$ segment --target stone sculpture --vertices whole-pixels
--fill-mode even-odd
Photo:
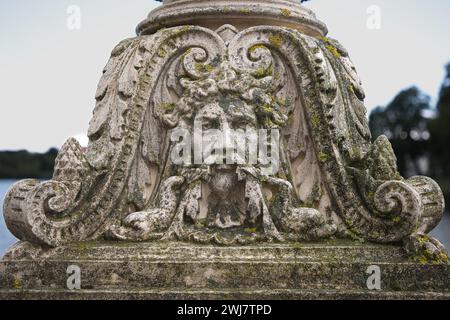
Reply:
[[[252,243],[319,241],[333,237],[384,244],[400,242],[413,258],[442,263],[448,260],[443,244],[427,235],[441,220],[444,210],[444,198],[438,185],[428,177],[402,178],[397,170],[394,152],[386,137],[380,137],[373,142],[366,118],[365,93],[348,53],[337,41],[326,37],[327,28],[296,0],[220,1],[202,0],[166,1],[138,26],[138,37],[122,41],[113,51],[97,90],[96,105],[88,134],[90,141],[87,150],[83,150],[75,139],[69,139],[58,153],[53,180],[41,183],[34,180],[24,180],[14,185],[5,198],[4,213],[9,230],[21,240],[44,246],[61,247],[74,243],[106,240],[148,242],[177,241],[223,245],[247,245]],[[176,147],[171,137],[176,130],[183,129],[193,135],[196,122],[209,129],[228,129],[279,130],[279,171],[267,174],[263,165],[236,160],[231,164],[178,164],[170,157]],[[242,142],[245,147],[251,144],[248,137]]]
[[[88,241],[111,237],[127,240],[159,240],[166,239],[221,243],[244,243],[260,241],[316,240],[331,236],[360,238],[379,243],[404,242],[412,254],[427,252],[432,259],[444,258],[445,250],[438,241],[425,235],[440,222],[444,208],[444,200],[438,184],[426,177],[402,178],[397,171],[395,155],[387,138],[381,137],[372,143],[363,102],[364,92],[348,53],[337,41],[324,37],[325,29],[308,11],[293,1],[265,1],[259,10],[268,10],[282,17],[301,15],[299,27],[266,26],[245,27],[224,24],[215,30],[201,26],[184,25],[156,30],[155,25],[161,24],[156,13],[140,25],[140,36],[123,41],[114,50],[99,85],[96,97],[97,103],[89,130],[90,144],[85,153],[73,138],[63,146],[56,161],[54,179],[43,183],[27,180],[17,183],[7,195],[4,207],[6,221],[10,229],[19,239],[52,246],[59,246],[76,241]],[[169,162],[173,144],[169,139],[171,130],[180,126],[193,132],[193,122],[206,120],[219,126],[261,129],[281,129],[281,170],[275,175],[263,175],[256,166],[223,165],[180,166]],[[227,12],[224,2],[194,1],[182,5],[183,15],[177,11],[177,1],[168,1],[159,11],[167,16],[176,12],[177,19],[192,12],[199,17],[210,11],[216,14]],[[240,11],[256,7],[244,1],[233,1],[232,10]],[[309,27],[307,19],[316,22]]]

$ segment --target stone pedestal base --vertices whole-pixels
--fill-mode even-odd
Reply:
[[[331,242],[326,244],[265,244],[242,247],[219,247],[174,243],[84,243],[62,248],[43,250],[28,243],[20,243],[12,247],[0,263],[0,299],[450,299],[450,265],[418,264],[409,260],[399,246],[361,245],[344,242]],[[367,289],[368,267],[377,265],[381,272],[381,291],[372,291]],[[69,291],[66,282],[72,273],[67,272],[69,266],[79,266],[81,273],[81,290]]]

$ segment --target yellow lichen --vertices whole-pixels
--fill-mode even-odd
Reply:
[[[258,78],[262,78],[270,75],[273,74],[274,70],[273,69],[273,65],[267,69],[262,68],[258,68],[253,75]],[[272,100],[274,101],[273,98]]]
[[[342,55],[341,54],[333,42],[328,38],[324,37],[320,37],[321,40],[325,43],[327,50],[331,52],[336,58],[341,58]]]
[[[331,45],[328,45],[326,46],[329,51],[337,58],[340,58],[341,56],[341,55],[337,48]]]
[[[168,103],[166,102],[161,104],[161,109],[162,109],[167,112],[171,112],[175,109],[176,105],[173,103]]]
[[[351,93],[355,94],[355,91],[353,85],[349,85],[348,88],[348,89]]]
[[[392,221],[396,223],[402,222],[401,221],[401,217],[399,216],[397,216],[393,218]]]
[[[253,45],[251,48],[250,46],[249,53],[253,53],[255,50],[260,49],[267,49],[267,47],[265,45],[261,44],[256,44],[258,45]]]
[[[212,72],[214,68],[209,64],[196,63],[195,66],[196,71],[203,73],[208,72],[208,73]]]
[[[424,256],[420,256],[418,259],[419,263],[423,264],[427,264],[428,262],[427,258]]]
[[[320,152],[318,156],[318,160],[323,163],[324,161],[325,163],[328,159],[328,155],[323,152]]]
[[[18,277],[17,277],[15,278],[14,279],[13,288],[17,290],[21,289],[23,286],[23,282],[22,278]]]
[[[189,48],[188,51],[187,49],[183,55],[183,57],[185,57],[192,52],[192,48]]]
[[[191,26],[188,25],[184,26],[177,30],[174,34],[178,36],[188,31],[193,27]]]
[[[264,77],[266,75],[266,71],[262,68],[260,68],[256,70],[254,74],[256,76],[254,77],[260,78]]]
[[[313,114],[311,117],[311,123],[313,127],[318,127],[320,124],[320,118],[317,114]]]
[[[282,39],[280,35],[272,35],[270,36],[269,37],[269,41],[273,46],[278,48],[281,47],[282,43]]]
[[[208,72],[212,72],[213,71],[213,67],[209,64],[207,64],[206,63],[205,68]]]
[[[206,227],[206,219],[200,219],[195,225],[196,228],[198,229],[202,229]]]
[[[80,251],[85,251],[94,246],[92,243],[82,242],[78,243],[77,243],[75,248]]]
[[[290,10],[286,8],[282,8],[281,10],[280,8],[281,12],[282,15],[287,17],[291,15],[291,11]]]
[[[160,49],[159,49],[157,53],[159,57],[163,58],[166,57],[167,53],[167,51],[162,48]]]

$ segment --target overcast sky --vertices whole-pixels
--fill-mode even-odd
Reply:
[[[95,104],[94,96],[98,80],[113,48],[120,40],[134,35],[135,26],[159,3],[149,0],[0,0],[0,150],[28,149],[34,151],[45,151],[52,146],[60,147],[67,137],[85,133]],[[450,59],[450,0],[313,0],[305,6],[313,9],[321,20],[328,24],[331,36],[339,40],[349,51],[363,81],[367,96],[366,104],[368,108],[387,104],[398,91],[415,84],[435,98],[444,76],[444,66]],[[67,28],[67,9],[71,4],[81,8],[81,30],[71,30]],[[381,10],[381,30],[372,30],[367,27],[368,9],[372,5],[377,5]]]

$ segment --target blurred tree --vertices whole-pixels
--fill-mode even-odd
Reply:
[[[34,153],[30,153],[27,151],[10,151],[0,152],[0,179],[22,179],[27,178],[44,179],[48,179],[52,177],[53,173],[54,162],[58,152],[58,149],[50,149],[49,151],[43,154]]]
[[[430,135],[428,128],[428,123],[427,112],[431,112],[430,98],[416,87],[412,87],[400,92],[387,107],[378,107],[372,111],[369,121],[371,130],[374,138],[385,134],[392,143],[398,159],[398,166],[400,173],[404,176],[410,176],[418,174],[427,174],[429,167],[427,154]]]
[[[430,149],[432,153],[432,167],[434,176],[445,177],[450,181],[450,145],[449,147],[450,139],[450,62],[446,67],[446,75],[443,83],[441,89],[437,106],[438,117],[430,122],[429,126],[431,135],[430,145]]]

